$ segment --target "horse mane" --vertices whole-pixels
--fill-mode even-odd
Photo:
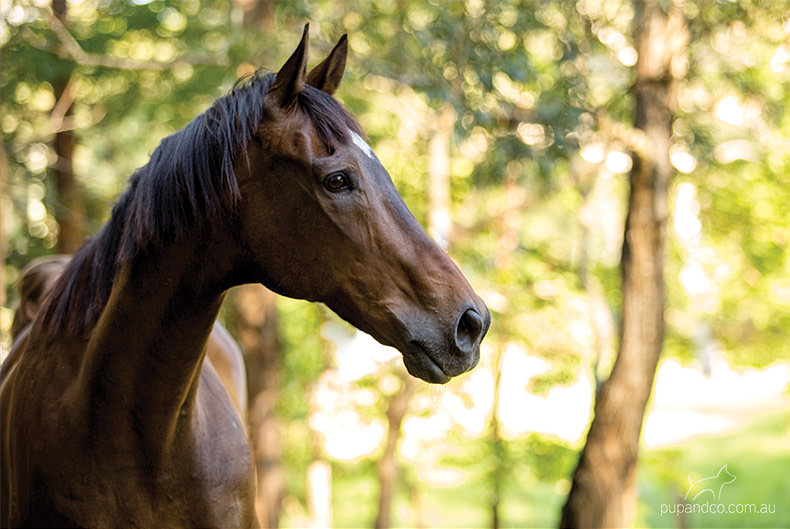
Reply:
[[[96,323],[107,302],[121,267],[144,251],[177,242],[188,233],[202,229],[208,221],[221,215],[233,215],[241,198],[234,169],[238,163],[246,161],[247,143],[255,136],[263,116],[265,95],[275,79],[275,74],[259,72],[247,78],[240,79],[229,94],[217,99],[208,110],[196,117],[181,130],[163,139],[146,165],[136,170],[130,178],[130,184],[113,208],[110,218],[95,237],[78,250],[62,274],[41,310],[44,328],[51,333],[68,332],[78,335]],[[328,94],[311,86],[305,86],[295,101],[305,112],[312,123],[320,140],[329,148],[332,140],[346,142],[350,130],[361,134],[358,124],[338,101]]]

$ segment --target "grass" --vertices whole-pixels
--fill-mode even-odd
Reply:
[[[696,527],[719,528],[759,528],[790,527],[790,411],[759,415],[745,429],[725,435],[700,437],[675,447],[642,451],[638,471],[638,505],[635,527],[665,528]],[[431,487],[421,483],[411,490],[401,483],[396,490],[392,512],[392,527],[467,528],[491,528],[491,508],[492,492],[489,480],[479,479],[480,473],[473,461],[465,465],[466,478],[454,487]],[[528,463],[514,466],[500,500],[500,527],[556,527],[567,489],[567,480],[550,483],[536,478]],[[372,460],[333,465],[333,510],[334,526],[339,528],[372,527],[375,519],[378,499],[378,487]],[[695,480],[715,475],[724,464],[736,480],[721,489],[720,501],[714,501],[706,494],[692,502],[684,502],[684,496],[689,487],[689,475]],[[676,509],[679,503],[683,509],[697,511],[681,515],[662,513],[662,507]],[[766,513],[745,512],[752,506],[773,510]],[[704,513],[712,507],[736,512]]]
[[[697,438],[677,447],[644,452],[640,460],[639,479],[639,511],[638,526],[658,528],[664,527],[759,528],[790,527],[790,414],[786,411],[759,416],[743,430],[725,435]],[[694,481],[716,475],[723,466],[727,464],[727,471],[735,477],[734,481],[720,488],[720,497],[716,499],[709,493],[701,494],[695,502],[683,499],[690,486],[689,475]],[[660,512],[670,510],[670,504],[675,511],[680,510],[681,516]],[[722,510],[726,512],[709,512]]]

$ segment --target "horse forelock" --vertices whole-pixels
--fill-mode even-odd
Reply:
[[[69,332],[77,334],[96,323],[107,301],[121,266],[144,250],[172,243],[220,215],[234,213],[240,197],[234,170],[241,157],[245,157],[248,143],[256,133],[263,117],[266,92],[275,79],[274,73],[259,73],[239,80],[229,94],[216,100],[208,110],[198,116],[178,132],[163,139],[147,163],[132,174],[129,187],[114,206],[110,219],[95,237],[87,242],[76,254],[64,271],[42,309],[44,324],[51,332]],[[309,118],[320,140],[332,151],[332,142],[348,140],[351,132],[362,134],[359,125],[335,98],[309,85],[297,96],[297,103]]]
[[[344,142],[348,141],[352,132],[358,135],[362,135],[361,128],[357,122],[334,97],[318,89],[308,85],[298,96],[298,103],[308,116],[314,127],[317,135],[326,148],[332,152],[332,144],[337,141]]]

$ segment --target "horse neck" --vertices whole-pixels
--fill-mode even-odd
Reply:
[[[180,424],[196,416],[195,403],[206,344],[224,295],[218,279],[221,274],[211,256],[206,243],[194,240],[141,254],[122,266],[107,303],[89,339],[78,380],[82,389],[78,393],[90,401],[84,403],[105,430],[120,439],[122,431],[132,436],[131,442],[141,442],[152,450],[166,449],[178,433]]]

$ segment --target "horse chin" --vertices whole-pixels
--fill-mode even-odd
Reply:
[[[474,368],[479,360],[479,347],[466,359],[452,358],[447,362],[445,353],[434,351],[417,342],[410,342],[409,347],[403,351],[404,364],[411,375],[430,383],[439,384],[445,384],[453,378]]]
[[[409,374],[426,382],[436,384],[444,384],[450,381],[452,377],[447,375],[435,361],[421,348],[416,348],[402,353],[403,357],[404,363]]]

